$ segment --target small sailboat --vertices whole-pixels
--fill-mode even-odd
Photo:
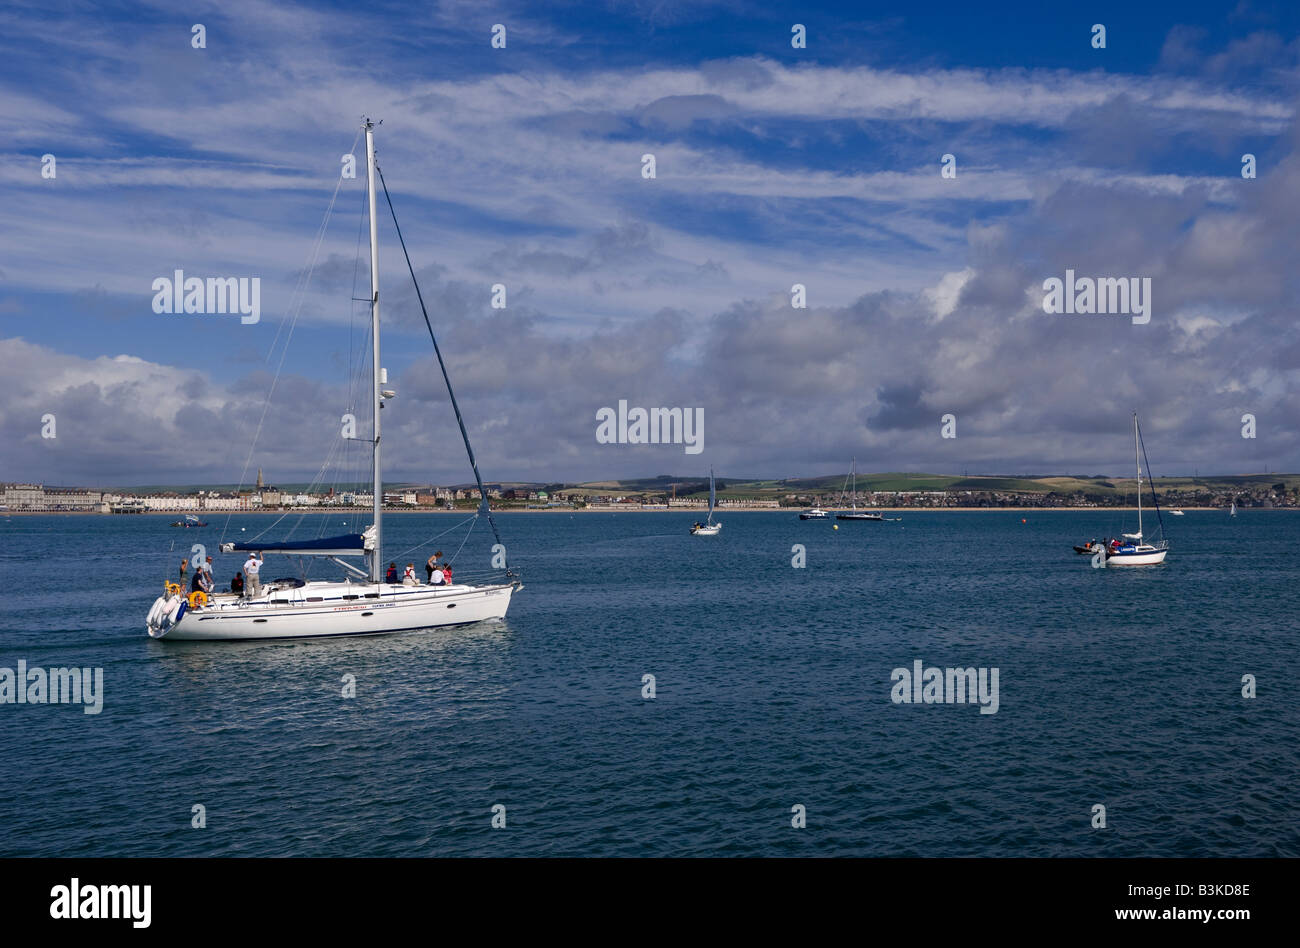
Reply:
[[[1237,508],[1234,500],[1231,505],[1230,512],[1230,517],[1237,517]]]
[[[852,461],[851,470],[852,486],[850,511],[837,513],[836,520],[884,521],[884,517],[881,513],[863,511],[859,512],[856,507],[856,457]]]
[[[504,618],[513,595],[522,585],[511,568],[479,584],[451,580],[436,584],[391,581],[383,570],[383,488],[381,464],[381,407],[396,394],[384,388],[388,377],[380,362],[380,312],[376,175],[386,195],[399,241],[402,233],[375,158],[373,122],[363,123],[367,157],[367,194],[370,248],[371,377],[368,395],[372,411],[371,457],[373,520],[362,532],[304,540],[220,542],[220,551],[250,556],[244,567],[252,578],[264,555],[273,554],[317,558],[331,562],[347,574],[340,580],[320,580],[292,577],[250,583],[244,594],[191,592],[187,597],[180,585],[168,582],[145,618],[148,635],[159,640],[257,640],[368,635],[460,625]],[[482,500],[474,520],[483,515],[499,545],[500,540],[456,398],[408,256],[407,262]],[[362,559],[368,569],[344,561],[343,556]]]
[[[1184,516],[1184,511],[1178,509],[1170,510],[1171,516],[1180,516],[1178,517]]]
[[[1137,496],[1138,528],[1136,533],[1125,533],[1122,540],[1112,540],[1105,550],[1107,566],[1129,566],[1152,565],[1163,563],[1168,553],[1168,541],[1162,538],[1158,543],[1147,542],[1143,532],[1141,485],[1142,463],[1145,454],[1141,438],[1137,413],[1134,412],[1135,455],[1137,472]],[[1163,525],[1158,502],[1152,483],[1153,502],[1160,525],[1159,529],[1163,538]],[[1148,462],[1147,466],[1148,480],[1152,481]]]
[[[709,505],[708,516],[705,523],[695,522],[690,531],[692,535],[710,536],[717,535],[722,527],[721,522],[713,522],[713,514],[716,504],[716,496],[714,474],[711,467],[710,474]]]

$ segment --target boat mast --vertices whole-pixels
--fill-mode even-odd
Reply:
[[[856,512],[856,457],[854,456],[851,463],[852,473],[852,483],[851,506],[853,512]]]
[[[1141,460],[1139,446],[1138,417],[1135,410],[1133,414],[1134,420],[1135,442],[1135,459],[1137,478],[1138,535],[1140,543],[1143,535],[1142,518],[1141,491]]]
[[[374,545],[370,559],[370,581],[378,583],[382,576],[382,509],[383,499],[381,473],[381,411],[382,405],[379,324],[378,248],[375,181],[375,156],[373,136],[374,123],[366,119],[363,125],[366,137],[371,284],[371,330],[373,398],[373,435],[372,460]]]

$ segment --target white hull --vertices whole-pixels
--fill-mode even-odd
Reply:
[[[1111,554],[1107,557],[1106,566],[1130,566],[1153,565],[1163,563],[1169,549],[1157,549],[1155,550],[1144,550],[1133,553],[1121,553]]]
[[[717,524],[707,525],[699,527],[693,527],[691,531],[692,535],[709,536],[717,535],[722,528],[722,524],[718,523]]]
[[[517,583],[483,586],[415,586],[338,582],[312,582],[296,588],[282,589],[271,588],[255,601],[229,595],[219,595],[208,605],[193,609],[187,606],[177,622],[180,600],[159,598],[148,616],[148,635],[169,641],[230,640],[261,640],[379,634],[465,624],[504,618]]]

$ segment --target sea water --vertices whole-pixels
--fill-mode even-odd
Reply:
[[[1094,569],[1071,545],[1121,532],[1124,515],[1106,511],[907,512],[900,523],[799,521],[795,512],[723,513],[720,536],[690,537],[694,513],[498,513],[503,542],[524,580],[505,622],[378,637],[260,643],[165,643],[146,637],[145,614],[193,543],[213,551],[217,583],[224,588],[244,557],[215,553],[219,540],[252,536],[276,519],[263,515],[215,516],[211,527],[180,531],[158,516],[15,516],[0,520],[0,667],[103,669],[100,712],[61,703],[0,703],[0,856],[297,855],[318,856],[539,855],[1183,856],[1300,855],[1300,721],[1294,678],[1300,594],[1300,513],[1246,510],[1237,518],[1196,510],[1170,523],[1171,555],[1162,567]],[[919,668],[997,670],[998,703],[895,701],[893,672]],[[386,517],[385,554],[421,565],[433,548],[455,552],[460,534],[420,543],[466,519],[464,514]],[[493,540],[481,521],[456,559],[457,573],[490,570]],[[271,557],[264,576],[293,574],[291,561]]]

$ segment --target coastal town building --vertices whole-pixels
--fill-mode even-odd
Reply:
[[[177,513],[268,511],[292,509],[371,508],[371,492],[331,488],[286,490],[266,485],[259,469],[257,488],[223,489],[126,491],[57,486],[26,482],[0,483],[0,509],[8,512]],[[1099,478],[1096,493],[1082,486],[1071,490],[938,490],[858,491],[858,507],[929,509],[962,508],[1080,508],[1119,507],[1132,503],[1132,496]],[[540,509],[559,507],[614,510],[641,509],[700,509],[707,506],[707,490],[678,496],[677,485],[666,491],[597,492],[554,484],[541,487],[484,485],[494,507]],[[1239,486],[1188,484],[1158,488],[1160,504],[1171,507],[1250,508],[1300,508],[1300,491],[1291,482],[1245,481]],[[845,506],[848,502],[838,490],[764,491],[733,484],[734,493],[718,496],[718,508],[768,509]],[[429,510],[476,507],[480,501],[477,487],[403,487],[385,491],[384,505],[392,509]]]

